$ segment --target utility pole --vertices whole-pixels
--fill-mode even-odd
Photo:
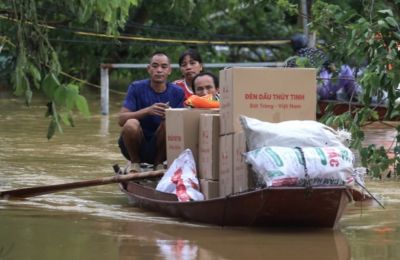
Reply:
[[[308,5],[309,0],[300,0],[300,13],[302,24],[303,30],[303,34],[307,37],[308,41],[308,47],[315,47],[316,37],[315,32],[311,33],[309,30],[308,26],[309,20],[308,21],[309,16],[308,11],[309,10]],[[311,6],[311,2],[310,0],[310,4]]]
[[[307,4],[307,0],[301,0],[301,10],[300,14],[302,19],[303,32],[308,38],[308,26],[307,28],[308,20],[308,15]]]

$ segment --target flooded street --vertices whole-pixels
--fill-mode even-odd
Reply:
[[[35,197],[20,201],[0,200],[0,259],[397,259],[400,254],[400,184],[396,181],[383,179],[382,181],[369,181],[366,187],[385,205],[384,210],[375,202],[350,204],[340,223],[340,230],[240,228],[221,227],[186,223],[178,220],[130,207],[127,199],[115,183],[91,188],[77,189]],[[49,142],[46,138],[48,120],[45,116],[45,101],[36,100],[29,109],[18,99],[0,99],[0,190],[4,190],[93,179],[113,175],[112,165],[116,163],[124,167],[125,162],[116,143],[119,133],[116,114],[123,96],[111,96],[110,116],[101,116],[98,96],[90,100],[92,115],[89,119],[77,118],[75,128],[65,126],[63,135],[58,133]],[[368,128],[368,140],[394,134],[375,126]]]

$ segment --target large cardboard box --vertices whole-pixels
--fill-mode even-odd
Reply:
[[[316,104],[317,100],[316,89],[316,70],[305,68],[247,68],[234,67],[220,71],[220,91],[221,95],[220,122],[221,120],[220,131],[221,135],[238,132],[242,130],[239,120],[239,115],[244,115],[256,118],[263,121],[278,122],[288,120],[316,120]]]
[[[219,155],[219,122],[219,114],[200,114],[199,131],[199,160],[198,169],[199,177],[204,179],[213,180],[218,180],[219,174],[219,167],[218,163]]]
[[[245,136],[244,132],[238,132],[233,135],[233,183],[234,187],[233,189],[234,193],[246,191],[249,189],[249,168],[247,164],[243,155],[247,151],[246,147],[246,143]]]
[[[219,188],[220,196],[225,196],[229,195],[233,193],[233,138],[233,134],[228,135],[220,136],[219,147]]]
[[[178,157],[180,153],[186,149],[190,149],[192,152],[197,166],[198,164],[199,123],[200,114],[209,113],[217,113],[220,111],[217,109],[199,109],[179,108],[174,109],[166,109],[166,134],[167,156],[167,162],[169,167],[174,160]]]
[[[219,185],[218,181],[202,179],[200,179],[200,188],[205,197],[205,199],[210,199],[219,197]]]

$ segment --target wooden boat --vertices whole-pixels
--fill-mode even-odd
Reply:
[[[333,115],[339,115],[349,111],[353,113],[357,110],[362,108],[363,107],[360,103],[354,102],[349,102],[330,100],[319,100],[317,106],[318,104],[317,111],[317,119],[319,119],[323,116],[329,111],[331,111]],[[383,120],[385,117],[387,111],[387,107],[383,105],[372,105],[371,108],[377,112],[379,116],[379,120]]]
[[[143,209],[161,213],[171,217],[177,217],[188,221],[223,226],[260,226],[279,227],[288,226],[303,227],[336,228],[341,217],[348,203],[352,200],[352,196],[347,188],[343,186],[315,187],[311,189],[307,189],[303,187],[285,187],[263,188],[219,198],[211,199],[202,201],[184,202],[179,202],[174,194],[165,193],[157,191],[152,187],[145,186],[134,182],[129,182],[120,185],[121,190],[128,196],[130,202],[135,206]]]

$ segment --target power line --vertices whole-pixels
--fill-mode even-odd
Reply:
[[[263,45],[279,45],[286,44],[290,42],[289,40],[250,40],[246,41],[212,40],[191,40],[164,38],[146,37],[142,36],[128,35],[119,35],[119,36],[87,31],[72,31],[75,35],[89,36],[103,38],[123,40],[140,41],[152,42],[169,43],[191,44],[202,45]],[[52,30],[66,30],[57,27],[44,24],[37,24],[41,27]],[[0,19],[5,19],[11,21],[18,22],[18,19],[10,18],[0,15]],[[26,22],[24,23],[32,24],[32,22]]]
[[[89,44],[108,45],[126,45],[128,46],[133,45],[158,46],[162,45],[169,46],[177,46],[182,44],[176,43],[159,43],[153,42],[155,43],[143,42],[130,42],[122,41],[124,42],[118,41],[107,41],[87,40],[77,40],[79,39],[73,40],[63,39],[49,38],[49,41],[54,42],[62,42],[74,44]]]
[[[164,29],[162,26],[160,27],[149,26],[129,21],[128,21],[124,28],[133,28],[142,29],[146,31],[164,32],[169,33],[176,34],[182,36],[182,34],[205,34],[204,31],[201,31],[189,28],[188,27],[172,26],[175,30],[169,29]],[[233,38],[243,40],[255,39],[255,37],[254,36],[242,35],[220,34],[212,33],[207,33],[207,36],[222,38]]]

